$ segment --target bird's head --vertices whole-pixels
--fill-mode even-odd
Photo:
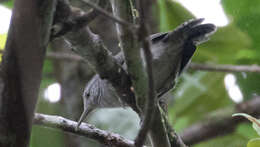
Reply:
[[[100,85],[99,78],[95,78],[95,77],[90,81],[88,82],[83,94],[83,99],[84,109],[83,113],[82,113],[77,125],[76,129],[78,129],[80,125],[86,118],[94,110],[100,106],[100,102],[102,94],[102,87]]]

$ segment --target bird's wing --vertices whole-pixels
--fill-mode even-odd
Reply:
[[[184,46],[184,48],[182,54],[182,58],[181,62],[180,71],[178,74],[181,74],[184,70],[187,65],[190,61],[194,53],[195,53],[196,47],[192,42],[187,42]]]
[[[182,58],[180,70],[179,75],[184,70],[186,66],[190,61],[192,57],[195,52],[196,48],[196,45],[200,44],[208,40],[210,35],[215,32],[215,26],[211,24],[199,24],[192,27],[193,28],[188,28],[186,34],[186,40],[184,41],[182,54]]]
[[[149,37],[149,38],[153,44],[159,41],[163,40],[163,38],[167,36],[168,32],[164,32],[162,33],[157,33],[150,36]]]
[[[195,19],[188,21],[176,28],[174,31],[161,33],[157,33],[148,37],[151,41],[152,52],[154,57],[159,57],[153,61],[153,66],[156,71],[154,71],[157,78],[160,78],[155,80],[156,86],[156,90],[159,97],[167,92],[174,87],[175,83],[176,76],[178,76],[185,68],[189,62],[191,58],[195,52],[197,45],[207,40],[209,35],[215,31],[215,26],[211,24],[200,24],[204,19]],[[124,62],[124,56],[122,51],[115,56],[115,58],[126,70],[126,66]]]
[[[157,88],[158,97],[162,96],[175,86],[175,82],[176,76],[180,75],[190,61],[196,49],[196,45],[197,45],[208,40],[209,36],[210,35],[215,32],[215,26],[212,24],[202,24],[200,23],[204,20],[202,19],[196,19],[186,22],[178,27],[173,31],[168,33],[162,38],[161,42],[165,43],[167,47],[163,48],[160,48],[160,50],[164,50],[161,58],[159,58],[157,62],[162,62],[158,65],[163,65],[164,62],[164,66],[159,66],[157,70],[161,71],[161,75],[165,76],[160,76],[160,78],[159,85],[156,86]],[[168,68],[172,68],[168,70],[165,69]],[[161,41],[156,41],[159,42]]]

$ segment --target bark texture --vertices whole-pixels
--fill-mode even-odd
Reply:
[[[37,100],[40,82],[41,80],[41,75],[45,52],[49,39],[51,25],[56,4],[56,0],[16,0],[14,4],[13,14],[3,58],[1,76],[3,83],[0,96],[0,147],[24,147],[28,146],[29,142],[31,128],[34,111]]]

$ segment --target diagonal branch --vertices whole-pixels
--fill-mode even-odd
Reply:
[[[82,0],[82,1],[95,10],[102,15],[114,21],[119,24],[124,26],[131,30],[131,29],[135,29],[138,27],[124,20],[119,17],[117,17],[113,15],[101,8],[102,7],[97,6],[91,2],[90,1]]]
[[[98,35],[92,33],[88,27],[72,31],[65,36],[66,38],[71,44],[76,53],[83,57],[92,67],[94,71],[95,71],[99,74],[102,79],[106,79],[111,82],[117,93],[122,100],[122,101],[127,103],[132,109],[138,113],[139,113],[139,111],[136,106],[135,98],[134,94],[131,90],[131,85],[132,85],[128,75],[124,69],[120,66],[108,50],[107,50],[102,41]]]
[[[55,116],[37,113],[35,113],[34,122],[35,125],[37,125],[54,128],[63,130],[63,131],[86,137],[98,141],[99,143],[113,147],[134,147],[134,142],[123,137],[117,134],[108,132],[103,130],[101,130],[89,124],[84,123],[83,122],[78,131],[74,131],[77,124],[78,123],[60,116]]]
[[[73,30],[79,29],[87,25],[98,16],[99,13],[95,9],[88,12],[85,12],[80,9],[81,8],[72,7],[67,0],[58,0],[58,2],[55,14],[54,25],[52,31],[52,37],[51,39],[59,37]],[[105,8],[108,3],[107,1],[100,0],[98,4],[99,5],[103,8]]]

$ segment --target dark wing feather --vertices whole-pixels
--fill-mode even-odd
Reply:
[[[149,37],[152,43],[155,43],[162,40],[167,36],[168,32],[163,32],[165,33],[158,33],[154,34]]]
[[[182,72],[185,68],[187,64],[188,64],[192,57],[195,52],[196,48],[196,46],[190,41],[188,41],[184,46],[182,57],[181,65],[179,74],[183,73]]]
[[[208,40],[208,35],[213,32],[215,31],[215,26],[211,24],[202,24],[194,27],[187,31],[187,36],[188,36],[186,41],[184,44],[184,48],[182,52],[182,58],[180,70],[179,74],[181,73],[189,62],[193,55],[196,49],[196,45],[205,41]]]

